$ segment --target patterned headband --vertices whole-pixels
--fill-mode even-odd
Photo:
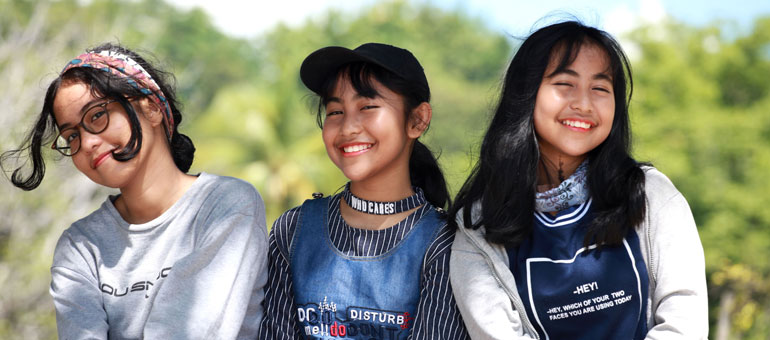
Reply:
[[[158,85],[144,68],[134,60],[125,54],[113,51],[105,50],[106,51],[84,53],[69,62],[60,73],[60,75],[70,69],[78,67],[99,69],[121,78],[128,78],[127,82],[147,95],[154,94],[150,98],[160,107],[164,108],[165,124],[167,137],[170,142],[174,122],[170,107],[165,96]]]

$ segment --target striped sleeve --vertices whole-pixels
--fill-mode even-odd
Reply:
[[[263,302],[264,316],[261,322],[258,339],[266,339],[291,340],[299,337],[299,330],[296,320],[296,310],[294,306],[293,286],[289,264],[288,254],[300,211],[300,207],[296,207],[281,215],[274,223],[270,234],[269,243],[268,266],[268,280],[265,289],[265,298]]]
[[[421,280],[421,294],[412,331],[411,339],[470,339],[455,301],[449,279],[449,264],[451,245],[454,239],[454,230],[445,224],[439,234],[427,250],[423,263],[423,272]]]

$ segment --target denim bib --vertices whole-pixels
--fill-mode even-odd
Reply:
[[[330,197],[319,199],[307,200],[302,206],[290,253],[291,269],[295,302],[300,333],[307,339],[406,339],[410,333],[419,298],[423,259],[429,245],[443,224],[435,210],[431,210],[423,216],[394,248],[378,256],[350,256],[343,254],[333,246],[328,233],[328,209]]]

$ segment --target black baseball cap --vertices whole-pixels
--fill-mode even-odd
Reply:
[[[429,91],[429,87],[422,67],[419,62],[410,51],[392,45],[377,43],[366,43],[352,50],[344,47],[336,46],[325,47],[315,51],[305,58],[300,69],[300,77],[304,84],[312,91],[318,94],[323,86],[326,79],[344,65],[349,63],[362,61],[375,64],[405,79],[416,83]]]

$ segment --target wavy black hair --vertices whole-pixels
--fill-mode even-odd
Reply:
[[[25,190],[33,190],[39,186],[45,174],[45,164],[41,150],[43,146],[51,144],[56,135],[57,126],[53,110],[53,103],[60,86],[71,83],[82,83],[88,86],[92,95],[98,98],[112,98],[123,107],[128,116],[131,127],[131,137],[123,149],[113,154],[114,159],[120,161],[128,161],[137,155],[142,145],[142,130],[135,110],[129,102],[129,98],[153,97],[152,93],[145,93],[128,82],[129,78],[121,77],[94,68],[76,67],[64,72],[51,82],[44,97],[43,107],[35,124],[19,149],[4,152],[0,160],[0,164],[5,163],[25,152],[33,163],[31,173],[26,173],[24,165],[18,167],[12,172],[11,180],[14,185]],[[174,122],[171,134],[170,147],[175,164],[181,171],[186,173],[192,164],[195,148],[189,137],[178,132],[178,126],[182,120],[182,116],[174,89],[171,85],[174,79],[172,74],[156,68],[135,52],[114,43],[106,43],[88,50],[88,52],[98,53],[102,51],[118,52],[131,58],[144,68],[158,85],[165,96],[171,109]]]
[[[337,82],[343,77],[347,77],[357,93],[364,97],[372,98],[379,95],[374,86],[372,80],[375,80],[390,90],[402,96],[404,103],[404,109],[408,123],[411,114],[421,103],[430,101],[430,92],[428,88],[409,81],[375,64],[364,62],[352,62],[341,66],[326,79],[318,96],[317,124],[322,128],[325,115],[325,107],[333,93]],[[412,184],[422,189],[428,202],[437,207],[446,208],[451,204],[451,200],[443,173],[436,159],[430,149],[418,140],[415,140],[409,162],[410,179]]]
[[[631,71],[628,60],[618,42],[604,31],[573,21],[568,21],[547,26],[536,31],[524,40],[512,60],[505,76],[498,105],[482,143],[478,162],[459,192],[448,214],[452,224],[461,210],[464,227],[476,229],[483,225],[486,231],[485,238],[490,242],[512,246],[518,245],[532,233],[538,165],[540,158],[538,139],[534,126],[534,108],[538,90],[550,60],[557,62],[556,72],[569,67],[582,47],[590,44],[604,50],[608,55],[614,91],[615,109],[611,130],[606,140],[588,153],[587,185],[593,201],[592,207],[595,217],[586,234],[583,244],[614,245],[620,244],[627,233],[642,222],[646,213],[645,175],[641,165],[630,156],[631,140],[628,109],[633,87]],[[472,221],[471,209],[480,202],[480,217]]]

